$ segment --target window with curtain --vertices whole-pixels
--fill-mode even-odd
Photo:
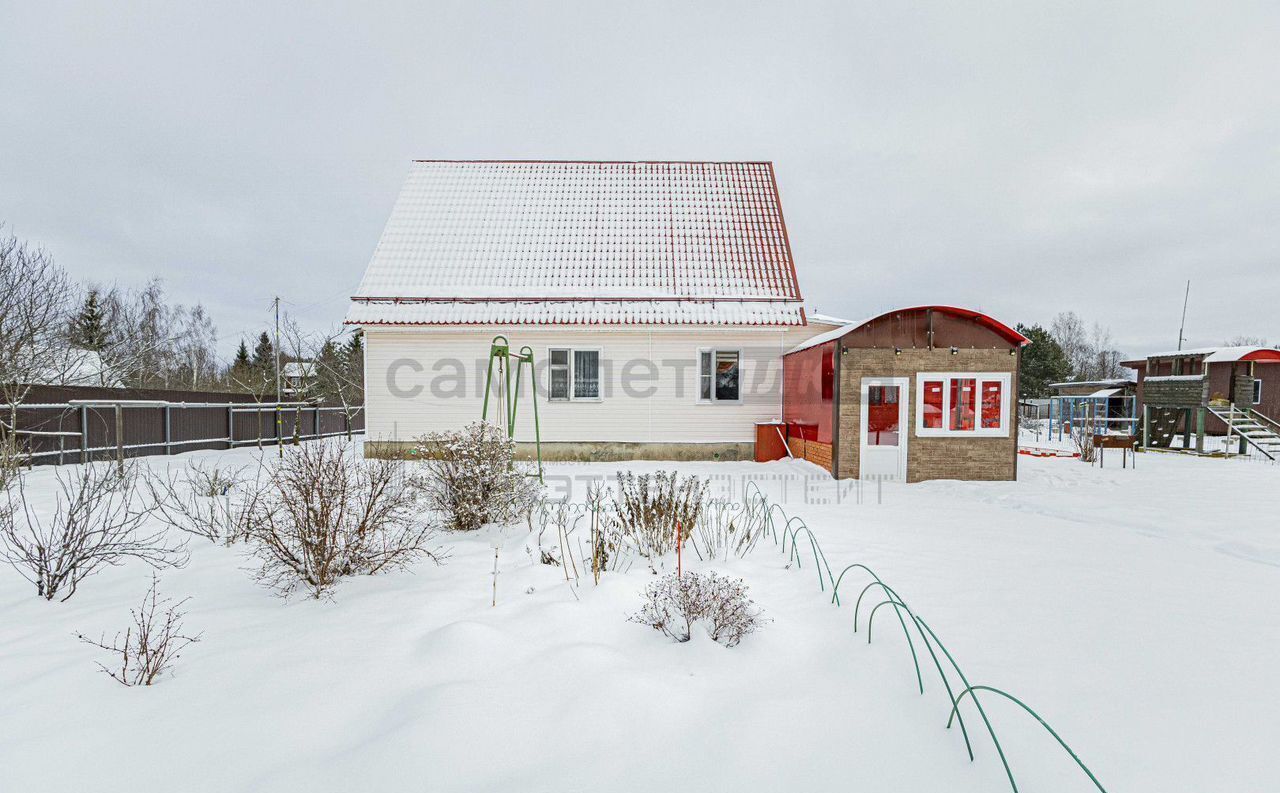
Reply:
[[[595,399],[600,397],[600,381],[599,350],[574,350],[573,377],[574,391],[573,395],[575,399]]]
[[[699,400],[711,402],[739,402],[741,397],[741,369],[740,352],[735,350],[701,350],[699,354]]]
[[[549,363],[548,400],[553,401],[586,400],[596,400],[601,398],[601,381],[600,351],[592,349],[553,348],[548,351]]]

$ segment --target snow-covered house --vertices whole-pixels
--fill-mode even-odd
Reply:
[[[782,406],[782,353],[840,323],[806,316],[771,162],[717,162],[416,161],[412,165],[345,320],[364,329],[367,436],[370,454],[396,454],[426,432],[454,429],[481,418],[490,341],[499,334],[534,353],[543,454],[550,459],[701,458],[739,459],[751,457],[756,423],[779,418]],[[519,408],[517,440],[533,440],[532,409]]]

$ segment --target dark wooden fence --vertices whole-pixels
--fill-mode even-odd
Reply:
[[[66,386],[33,386],[17,409],[16,437],[23,454],[34,464],[54,464],[126,457],[169,454],[204,449],[226,449],[244,445],[263,445],[358,433],[364,430],[364,409],[303,403],[258,402],[251,394]]]

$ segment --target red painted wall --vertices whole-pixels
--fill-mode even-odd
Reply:
[[[783,420],[787,423],[790,436],[831,444],[833,436],[832,429],[834,388],[834,355],[836,342],[832,341],[783,357]]]

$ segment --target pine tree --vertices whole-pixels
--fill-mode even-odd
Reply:
[[[251,364],[250,357],[246,343],[242,338],[233,362],[233,367],[247,369]]]
[[[362,393],[364,382],[364,356],[362,336],[362,330],[357,328],[344,346],[342,356],[344,360],[347,377],[356,385]]]
[[[93,351],[100,351],[105,348],[107,340],[103,309],[99,301],[99,293],[97,289],[90,289],[80,310],[73,319],[70,331],[70,341],[74,346]]]
[[[1019,382],[1019,398],[1040,398],[1049,396],[1049,384],[1064,381],[1072,374],[1072,366],[1062,348],[1049,331],[1039,325],[1027,326],[1019,324],[1016,329],[1032,342],[1023,350]]]
[[[274,359],[275,353],[273,345],[267,332],[263,331],[260,335],[254,349],[251,361],[253,368],[274,373],[275,363]]]

